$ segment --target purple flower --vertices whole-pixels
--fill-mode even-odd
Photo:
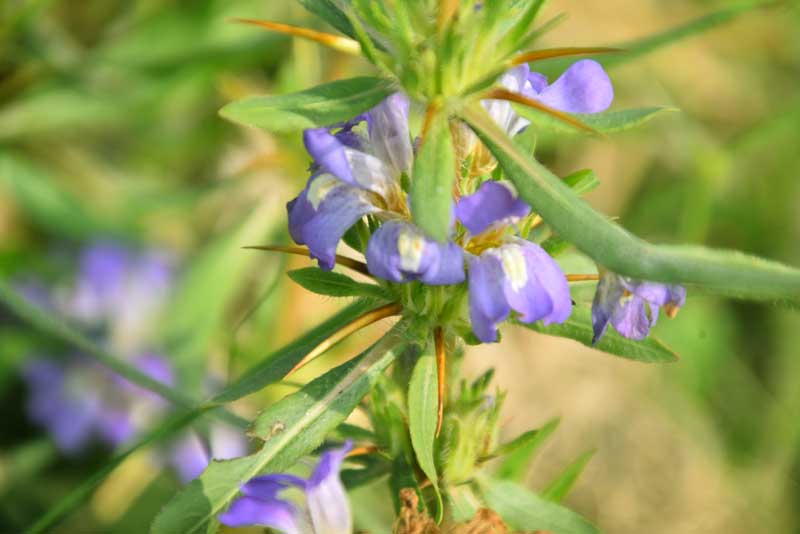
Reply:
[[[593,345],[602,338],[610,322],[623,337],[639,340],[646,338],[650,330],[656,323],[659,313],[659,309],[663,306],[670,317],[674,316],[685,303],[686,289],[680,286],[633,280],[610,272],[603,272],[592,304]]]
[[[500,85],[510,91],[529,97],[557,110],[570,113],[599,113],[609,108],[613,100],[614,94],[612,83],[600,64],[592,60],[583,60],[575,63],[552,84],[548,84],[547,78],[540,73],[532,72],[527,64],[520,65],[505,73],[499,80]],[[527,127],[531,123],[515,112],[511,103],[503,100],[484,100],[482,104],[493,119],[512,137]]]
[[[319,174],[313,176],[299,196],[287,204],[289,215],[289,228],[290,234],[296,243],[308,246],[312,258],[318,259],[321,269],[330,270],[334,267],[337,246],[342,237],[348,229],[365,215],[379,211],[374,204],[370,192],[350,186],[330,174]]]
[[[304,143],[314,162],[314,172],[302,194],[287,204],[290,233],[295,242],[308,246],[311,256],[318,260],[321,268],[331,270],[335,263],[335,250],[344,233],[364,215],[383,212],[401,212],[406,200],[400,186],[401,174],[410,170],[413,160],[413,152],[408,126],[409,99],[401,93],[395,93],[363,116],[367,123],[368,138],[363,138],[353,130],[360,117],[342,126],[338,132],[332,133],[332,128],[309,129],[304,132]]]
[[[500,223],[508,224],[516,222],[530,213],[531,209],[524,201],[518,198],[516,191],[511,183],[490,181],[482,184],[478,191],[474,194],[461,198],[456,206],[456,216],[472,235],[478,235],[494,225]]]
[[[530,323],[542,320],[545,324],[560,323],[566,320],[571,312],[571,301],[567,279],[556,262],[539,245],[520,239],[514,239],[500,247],[487,249],[478,256],[468,256],[470,317],[473,329],[477,337],[484,342],[496,342],[498,325],[508,318],[512,310],[518,313],[520,322]]]
[[[114,243],[100,243],[87,248],[82,254],[76,281],[69,290],[40,295],[39,300],[54,313],[64,315],[90,329],[93,335],[155,380],[170,384],[173,380],[171,367],[164,358],[147,350],[144,346],[146,327],[165,300],[172,281],[172,267],[160,253],[148,252],[138,255]],[[32,360],[22,372],[30,390],[28,413],[32,420],[46,429],[59,447],[67,454],[75,454],[95,439],[115,448],[131,440],[167,408],[163,400],[154,394],[137,386],[106,368],[79,355],[75,355],[57,362],[41,359]]]
[[[463,252],[459,246],[450,241],[444,244],[428,238],[413,224],[402,221],[388,221],[375,231],[370,240],[366,252],[367,266],[371,274],[379,278],[397,283],[419,280],[429,285],[448,285],[462,283],[465,279]]]
[[[132,251],[113,243],[98,243],[86,249],[81,257],[79,273],[72,291],[57,303],[58,311],[84,325],[94,329],[104,327],[106,336],[118,352],[135,352],[142,349],[141,342],[146,338],[146,331],[156,313],[164,304],[173,280],[173,266],[163,253],[150,251],[137,255]]]
[[[200,434],[194,431],[185,432],[172,447],[171,462],[175,468],[181,481],[185,484],[198,477],[205,469],[212,460],[225,460],[243,456],[247,453],[247,443],[244,435],[237,430],[221,424],[212,424],[208,431],[208,439],[203,439]]]
[[[48,431],[58,446],[65,454],[76,455],[91,442],[96,439],[113,447],[117,447],[131,440],[161,413],[165,407],[163,401],[153,396],[139,394],[139,389],[104,367],[81,358],[73,358],[65,364],[43,359],[32,360],[22,372],[27,383],[30,393],[27,409],[30,418]],[[152,354],[136,361],[140,370],[157,380],[169,382],[171,375],[166,361]],[[158,367],[168,369],[168,374],[153,372],[155,359],[160,361]]]
[[[529,72],[526,85],[523,93],[544,104],[555,109],[569,113],[590,114],[602,112],[609,108],[614,98],[613,84],[607,74],[598,62],[591,60],[582,60],[575,63],[552,84],[548,84],[545,76],[535,72]]]
[[[292,475],[282,474],[272,474],[260,476],[252,479],[241,488],[243,496],[233,502],[229,509],[218,517],[220,522],[230,527],[251,526],[261,526],[276,529],[287,534],[352,534],[353,525],[348,501],[339,473],[342,464],[352,445],[349,441],[340,449],[330,450],[323,453],[315,469],[307,480]],[[292,487],[300,489],[304,492],[305,502],[299,505],[281,497],[280,493]]]

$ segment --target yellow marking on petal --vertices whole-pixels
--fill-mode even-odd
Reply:
[[[425,246],[425,240],[422,236],[404,227],[399,233],[397,244],[401,262],[401,267],[404,271],[417,272],[421,264]]]
[[[342,184],[343,183],[331,175],[323,174],[312,181],[307,192],[307,198],[313,207],[315,211],[318,210],[320,204],[334,188]]]
[[[339,36],[306,28],[268,21],[262,20],[237,18],[232,20],[238,23],[253,25],[272,31],[283,34],[298,37],[317,42],[336,50],[352,55],[361,55],[361,47],[358,42],[349,38]]]
[[[624,50],[615,48],[601,47],[563,47],[559,48],[545,49],[527,52],[514,57],[511,61],[513,65],[538,61],[555,58],[582,55],[606,54],[623,52]]]
[[[491,99],[503,100],[519,104],[536,109],[552,116],[581,130],[591,133],[601,135],[598,131],[569,114],[555,109],[529,97],[501,88],[496,88],[487,92],[482,98]]]
[[[244,249],[248,249],[275,252],[280,252],[308,257],[311,253],[307,247],[297,246],[278,246],[268,245],[266,246],[245,246]],[[339,254],[335,256],[337,265],[341,265],[367,276],[371,276],[365,263]]]
[[[402,305],[395,303],[391,303],[383,306],[362,315],[346,325],[319,344],[310,352],[287,373],[287,377],[291,375],[344,339],[354,333],[381,320],[402,313]]]

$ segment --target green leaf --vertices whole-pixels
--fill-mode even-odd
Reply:
[[[263,447],[253,455],[228,461],[213,461],[202,475],[170,501],[156,518],[151,529],[152,534],[191,534],[203,531],[215,522],[215,518],[238,494],[241,485],[263,471],[280,472],[294,465],[299,458],[313,451],[321,445],[327,433],[341,423],[358,404],[377,379],[393,361],[402,342],[393,331],[363,355],[332,370],[270,407],[259,416],[255,424],[255,432],[265,440]]]
[[[677,361],[679,357],[661,342],[651,336],[641,341],[631,340],[620,335],[613,328],[609,328],[596,346],[592,346],[593,329],[590,309],[574,305],[572,314],[564,323],[544,326],[540,323],[521,325],[547,335],[572,339],[588,347],[597,349],[610,354],[628,359],[646,363],[668,363]]]
[[[520,482],[524,479],[533,457],[536,452],[557,428],[560,423],[560,419],[556,418],[549,421],[541,428],[525,432],[513,440],[501,446],[494,456],[506,456],[497,472],[498,478]]]
[[[440,520],[443,510],[441,496],[438,486],[438,476],[434,459],[437,424],[438,391],[437,384],[437,364],[435,356],[430,350],[426,350],[421,355],[415,365],[410,379],[408,393],[408,407],[409,429],[413,448],[419,465],[432,484],[438,500],[437,520]]]
[[[518,19],[503,38],[500,44],[501,50],[509,53],[518,51],[520,43],[526,36],[529,32],[541,10],[546,3],[546,0],[531,0],[520,15]]]
[[[674,108],[656,107],[647,107],[615,111],[611,111],[593,114],[571,114],[577,119],[598,132],[606,134],[617,133],[633,129],[646,123],[658,116],[667,112],[678,111]],[[546,129],[556,133],[573,134],[586,134],[587,132],[537,109],[518,104],[512,104],[516,111],[523,117],[529,120],[539,129]]]
[[[361,296],[387,300],[389,296],[384,288],[378,285],[358,282],[343,274],[331,271],[325,271],[316,267],[308,267],[287,272],[288,276],[305,289],[318,294],[337,297]]]
[[[449,511],[453,521],[466,523],[475,517],[476,513],[484,506],[480,499],[473,490],[471,485],[464,484],[449,487],[447,493],[447,499]]]
[[[542,498],[555,502],[560,502],[570,491],[595,453],[595,451],[589,451],[583,454],[562,473],[557,478],[552,481],[542,493]]]
[[[326,22],[347,36],[354,37],[354,30],[346,14],[337,6],[333,0],[299,0],[301,5],[307,10],[321,18]]]
[[[325,126],[348,120],[375,106],[396,90],[390,81],[372,77],[358,77],[325,84],[303,91],[286,95],[256,96],[248,97],[228,104],[219,112],[223,117],[237,123],[279,133]]]
[[[593,170],[589,169],[580,170],[563,178],[564,183],[572,189],[579,195],[583,195],[593,190],[600,185],[600,182]]]
[[[26,530],[24,534],[36,534],[50,531],[57,524],[66,517],[91,496],[92,492],[120,465],[129,457],[136,452],[145,447],[164,440],[190,424],[207,410],[194,410],[170,418],[125,451],[111,459],[100,469],[82,483],[73,489],[34,524]]]
[[[478,104],[462,111],[464,118],[497,159],[508,177],[516,186],[521,197],[533,207],[560,236],[609,270],[636,279],[696,286],[721,294],[737,297],[767,300],[800,300],[800,270],[738,252],[712,250],[696,246],[656,246],[639,239],[594,210],[561,180],[546,168],[520,151]]]
[[[8,152],[0,154],[0,184],[12,197],[22,213],[43,228],[58,235],[76,238],[84,238],[105,231],[113,231],[114,229],[100,221],[90,210],[90,206],[83,205],[75,195],[58,185],[56,181],[43,170],[20,158]]]
[[[424,473],[432,483],[438,484],[438,478],[434,458],[434,452],[437,422],[437,406],[438,402],[437,383],[437,366],[435,356],[429,351],[424,351],[418,360],[412,373],[408,392],[409,428],[413,447],[419,464]]]
[[[209,342],[218,331],[232,296],[248,282],[246,272],[261,258],[250,251],[242,250],[243,245],[259,241],[272,228],[285,224],[283,219],[269,204],[263,204],[251,213],[243,222],[214,239],[207,245],[188,263],[189,267],[181,278],[175,295],[171,300],[160,329],[173,358],[180,368],[194,369],[200,376],[198,380],[205,380],[205,370],[201,367],[189,365],[198,355],[207,353]]]
[[[453,145],[447,117],[444,113],[440,113],[431,124],[426,138],[414,162],[413,177],[411,188],[411,203],[414,222],[431,237],[442,242],[447,239],[449,226],[451,221],[453,185],[456,177],[456,166]]]
[[[553,502],[543,499],[522,486],[510,481],[493,479],[486,477],[479,480],[487,506],[499,514],[506,523],[513,528],[526,532],[542,530],[556,534],[598,534],[599,530],[578,514]]]
[[[279,381],[298,363],[321,343],[330,337],[342,328],[357,318],[375,308],[375,304],[367,300],[359,300],[348,306],[298,339],[272,353],[247,371],[235,382],[226,388],[212,400],[218,403],[225,403],[232,402],[260,390],[269,385]]]

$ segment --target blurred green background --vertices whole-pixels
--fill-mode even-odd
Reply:
[[[325,318],[342,304],[306,293],[282,275],[288,267],[308,265],[304,258],[283,258],[240,247],[286,241],[284,204],[304,186],[308,162],[298,136],[276,137],[228,124],[216,115],[223,103],[250,94],[292,91],[369,69],[364,62],[309,44],[230,22],[231,17],[261,18],[322,27],[293,2],[219,1],[7,0],[0,2],[0,275],[9,280],[35,279],[54,287],[72,279],[79,250],[100,238],[169,251],[181,267],[165,316],[151,335],[170,357],[185,387],[199,398],[206,373],[232,376]],[[499,386],[509,391],[504,417],[509,437],[559,414],[563,419],[556,438],[540,454],[528,480],[534,489],[588,448],[597,452],[568,502],[609,534],[800,533],[800,314],[779,307],[692,295],[676,321],[662,321],[654,333],[681,354],[681,362],[659,368],[615,359],[574,344],[507,327],[503,344],[470,350],[467,369],[475,375],[494,365]],[[543,139],[538,156],[561,175],[593,167],[603,184],[589,197],[593,204],[639,235],[660,242],[690,242],[739,249],[800,266],[800,9],[782,7],[749,12],[707,33],[691,37],[612,69],[619,108],[661,103],[681,110],[632,133],[606,139]],[[103,465],[110,453],[102,448],[69,460],[25,416],[26,387],[18,371],[32,355],[57,355],[67,350],[0,311],[0,532],[20,532]],[[612,0],[581,2],[552,0],[548,15],[567,10],[569,19],[544,38],[542,46],[617,44],[654,34],[731,3],[694,0]],[[143,453],[128,459],[57,532],[142,532],[179,483]],[[371,341],[374,332],[358,334],[303,372],[300,381]],[[247,417],[292,386],[275,386],[233,408]],[[366,494],[353,497],[356,516],[367,511]]]

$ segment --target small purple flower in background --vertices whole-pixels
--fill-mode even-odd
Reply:
[[[196,431],[190,431],[183,434],[172,447],[171,456],[171,463],[176,470],[181,481],[186,484],[198,477],[205,469],[212,460],[225,460],[240,457],[247,454],[247,442],[242,432],[222,424],[212,423],[208,431],[207,440]]]
[[[592,306],[593,344],[598,343],[611,323],[622,336],[636,340],[641,340],[647,337],[651,328],[656,324],[660,308],[663,307],[669,317],[673,317],[685,303],[686,290],[681,286],[634,280],[608,272],[602,272]]]
[[[259,526],[276,529],[286,534],[351,534],[353,529],[351,513],[345,490],[339,475],[342,464],[352,445],[349,441],[340,449],[329,450],[322,454],[317,465],[308,479],[286,474],[270,474],[253,478],[241,487],[243,496],[234,501],[228,510],[219,516],[220,523],[230,527]],[[299,505],[280,496],[280,493],[295,488],[302,490],[305,502]]]
[[[147,348],[145,333],[159,308],[165,303],[172,280],[172,268],[162,255],[150,252],[139,255],[115,244],[101,243],[87,248],[82,255],[77,278],[73,287],[41,295],[35,302],[76,322],[116,353],[124,356],[143,372],[156,380],[170,385],[174,380],[172,368],[167,360]],[[68,454],[77,454],[95,439],[115,448],[127,443],[167,410],[165,402],[156,395],[142,389],[104,367],[77,354],[61,360],[34,359],[22,370],[30,391],[28,410],[31,419],[46,429],[62,451]]]
[[[28,413],[32,420],[46,429],[61,450],[66,454],[72,455],[77,454],[96,439],[112,447],[118,447],[128,442],[160,415],[166,407],[161,399],[152,395],[142,395],[138,388],[102,366],[80,357],[74,357],[65,362],[42,359],[33,360],[22,370],[29,387]],[[168,373],[150,373],[154,368],[155,355],[147,355],[135,362],[141,370],[155,379],[169,383],[171,379],[171,372],[166,361],[160,359],[163,368]]]

